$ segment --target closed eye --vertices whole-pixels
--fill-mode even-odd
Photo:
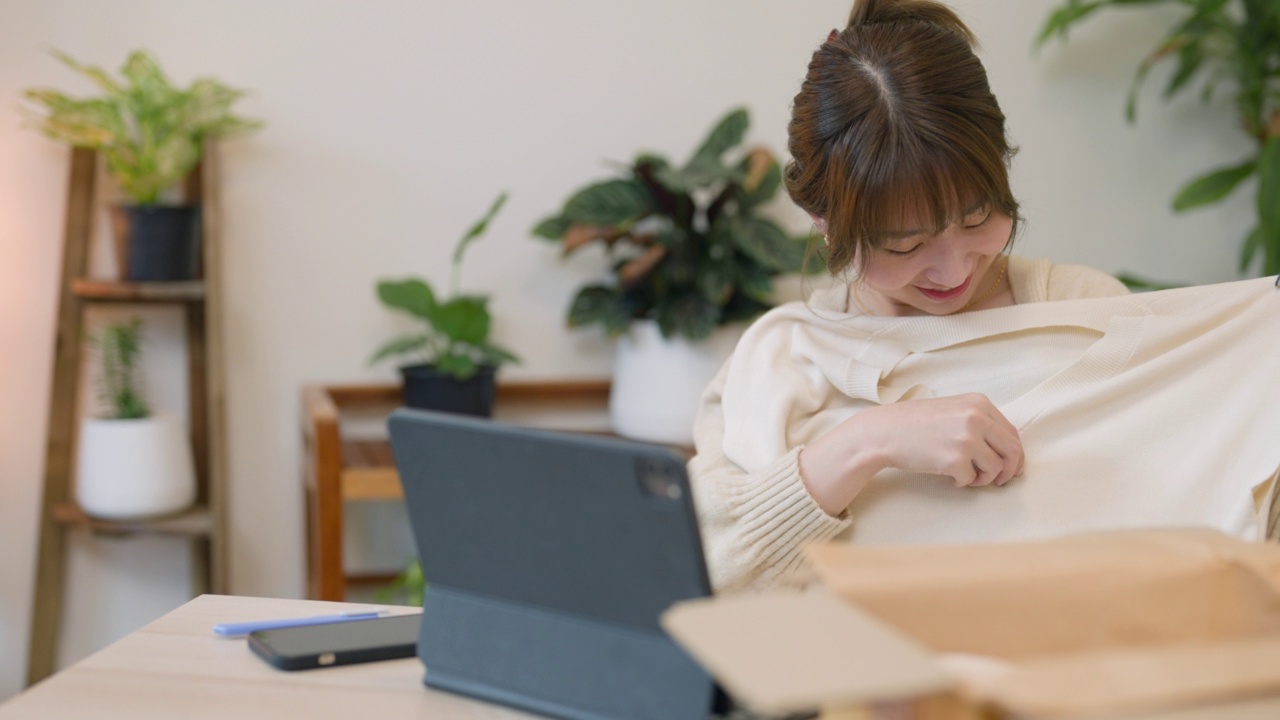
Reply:
[[[913,255],[923,247],[923,243],[919,243],[908,249],[904,250],[887,248],[883,248],[885,252],[895,256],[905,257]]]
[[[963,224],[966,229],[974,229],[982,226],[991,217],[991,208],[988,206],[966,217]]]

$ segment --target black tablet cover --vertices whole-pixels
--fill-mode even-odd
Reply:
[[[704,719],[712,707],[716,687],[710,677],[660,629],[657,616],[674,602],[710,594],[684,461],[669,449],[634,442],[527,428],[456,415],[400,408],[388,420],[391,442],[427,584],[418,654],[427,667],[426,685],[554,716],[576,720],[618,718]]]

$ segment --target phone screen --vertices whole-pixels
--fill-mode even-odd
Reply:
[[[248,641],[250,649],[275,667],[287,670],[296,670],[389,659],[411,657],[415,655],[419,632],[421,613],[406,615],[252,632]]]

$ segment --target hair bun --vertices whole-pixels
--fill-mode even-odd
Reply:
[[[964,37],[972,47],[977,45],[974,35],[952,9],[934,0],[855,0],[849,19],[848,28],[879,24],[918,23],[933,25],[956,33]]]

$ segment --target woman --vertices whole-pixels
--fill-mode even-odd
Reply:
[[[1125,286],[1098,270],[1005,256],[1019,223],[1018,205],[1009,187],[1008,164],[1013,152],[1006,139],[1004,118],[974,51],[972,34],[950,9],[929,0],[857,0],[846,29],[833,32],[812,57],[789,124],[790,162],[784,179],[791,198],[809,213],[826,243],[830,271],[848,281],[814,294],[807,305],[778,308],[754,325],[704,396],[695,431],[698,454],[690,464],[713,584],[721,591],[786,582],[801,565],[800,551],[806,543],[853,533],[849,509],[882,469],[941,477],[959,488],[1002,486],[1021,474],[1025,458],[1018,431],[984,393],[923,397],[911,390],[875,396],[878,377],[869,378],[875,403],[852,391],[842,361],[882,351],[874,341],[877,324],[908,316],[947,317],[1024,303],[1125,294]],[[820,326],[857,329],[846,343],[808,330]]]

